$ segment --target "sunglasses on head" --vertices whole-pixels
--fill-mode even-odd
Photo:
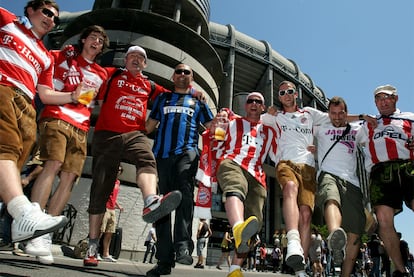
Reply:
[[[175,72],[175,74],[181,75],[183,73],[186,75],[190,75],[191,73],[191,71],[186,69],[176,69]]]
[[[295,93],[295,90],[293,89],[287,89],[285,90],[281,90],[277,93],[279,93],[279,96],[284,96],[286,94],[290,95]]]
[[[52,11],[47,8],[43,8],[41,11],[44,15],[50,18],[54,18],[53,19],[55,25],[59,25],[60,21],[58,16],[55,16],[55,15]]]
[[[257,104],[263,104],[263,101],[260,99],[247,99],[246,102],[248,104],[256,103]]]

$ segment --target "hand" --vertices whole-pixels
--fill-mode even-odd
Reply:
[[[316,146],[314,145],[309,145],[307,148],[307,150],[313,154],[316,152]]]
[[[205,103],[206,102],[206,98],[203,92],[199,91],[195,91],[192,93],[193,97],[197,98],[198,100]]]
[[[364,115],[364,120],[366,120],[368,124],[369,124],[374,128],[375,128],[379,125],[378,124],[376,117],[375,117],[368,115]]]
[[[277,115],[278,111],[277,113],[277,110],[276,106],[269,106],[267,110],[267,114],[268,113],[272,115]]]
[[[414,150],[414,136],[412,136],[408,138],[406,143],[406,147],[410,150]]]

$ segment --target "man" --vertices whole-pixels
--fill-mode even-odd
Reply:
[[[32,189],[31,200],[39,203],[42,209],[47,208],[48,213],[52,215],[60,215],[70,197],[73,186],[76,180],[82,173],[83,166],[87,153],[87,135],[90,125],[91,106],[79,103],[70,103],[62,105],[45,105],[41,113],[39,121],[39,136],[40,159],[44,161],[43,170],[36,179]],[[85,78],[97,80],[94,85],[96,93],[107,78],[106,71],[94,61],[109,44],[109,40],[104,29],[100,26],[92,25],[82,31],[79,41],[79,55],[73,52],[73,47],[69,46],[61,51],[52,51],[55,61],[54,83],[55,89],[64,92],[73,91]],[[29,241],[25,249],[26,253],[36,255],[39,262],[46,264],[52,264],[54,260],[51,252],[52,234],[50,233]],[[55,178],[59,173],[59,182],[48,204]]]
[[[36,138],[36,114],[32,102],[37,91],[42,101],[46,104],[63,104],[77,101],[80,91],[80,87],[69,93],[54,92],[52,79],[53,69],[53,58],[42,43],[42,39],[59,21],[59,8],[54,0],[34,0],[28,2],[25,8],[25,16],[19,17],[0,7],[0,146],[0,196],[7,205],[8,212],[14,219],[12,225],[12,238],[15,242],[31,239],[52,232],[66,224],[67,220],[64,216],[52,216],[44,214],[37,203],[31,203],[23,194],[20,173],[23,165],[26,161],[31,151]]]
[[[281,186],[283,195],[283,215],[285,219],[288,243],[286,258],[286,264],[295,271],[297,276],[305,276],[305,257],[308,257],[308,251],[310,244],[310,227],[314,204],[316,188],[316,178],[313,139],[313,127],[319,125],[329,122],[329,115],[311,107],[306,107],[299,109],[296,102],[298,94],[295,84],[289,81],[282,81],[279,86],[279,100],[282,105],[282,111],[276,114],[275,108],[271,113],[263,114],[263,122],[281,130],[281,134],[278,144],[281,150],[280,160],[276,166],[276,176],[278,181]],[[366,119],[372,122],[372,119],[364,115],[357,116],[348,114],[347,119],[350,121]]]
[[[412,210],[414,210],[414,140],[413,142],[414,130],[413,126],[414,120],[414,113],[406,112],[401,112],[396,106],[398,99],[397,89],[393,86],[389,85],[378,86],[374,91],[375,104],[379,112],[377,116],[378,125],[375,127],[365,124],[363,129],[368,139],[368,144],[365,149],[366,159],[366,167],[370,174],[371,201],[377,217],[379,234],[386,251],[393,262],[396,269],[392,276],[409,276],[404,264],[399,249],[399,239],[396,232],[394,224],[394,216],[402,211],[402,205],[403,201]]]
[[[114,68],[108,69],[110,77],[106,88],[97,96],[101,106],[100,113],[95,128],[92,144],[93,168],[89,207],[89,241],[88,250],[84,260],[84,266],[98,266],[97,253],[101,222],[106,209],[106,202],[113,189],[121,160],[136,165],[136,182],[142,193],[144,201],[143,217],[144,221],[152,223],[168,214],[178,206],[181,200],[181,192],[173,191],[163,196],[157,195],[157,175],[156,162],[151,149],[151,142],[145,134],[145,121],[148,100],[167,90],[160,86],[152,83],[142,74],[142,70],[146,67],[147,57],[145,50],[138,46],[131,46],[128,50],[125,57],[125,69],[119,70]]]
[[[263,168],[263,164],[267,155],[275,162],[277,146],[276,141],[277,136],[276,131],[272,128],[263,124],[260,119],[261,114],[265,109],[264,98],[260,92],[253,92],[247,95],[245,106],[246,117],[234,117],[230,115],[230,119],[226,135],[224,141],[220,143],[222,148],[220,158],[220,162],[217,172],[217,180],[223,192],[223,198],[225,202],[225,208],[227,217],[232,228],[235,244],[235,253],[229,271],[228,277],[238,277],[243,276],[241,267],[250,249],[251,243],[251,238],[260,230],[263,219],[263,207],[267,196],[266,191],[266,175]],[[228,117],[230,110],[222,111],[216,116],[215,121],[224,116]]]
[[[275,116],[268,113],[263,116],[263,122],[281,130],[278,146],[281,152],[280,160],[276,167],[276,176],[278,181],[281,186],[283,195],[283,215],[285,220],[288,243],[286,258],[286,264],[292,268],[296,273],[296,275],[304,276],[305,272],[305,259],[308,255],[308,251],[310,244],[310,227],[316,189],[315,162],[313,154],[309,147],[313,145],[313,135],[312,130],[315,125],[319,125],[329,121],[327,114],[313,108],[307,107],[299,109],[296,103],[298,93],[294,84],[288,81],[282,81],[279,86],[279,100],[282,105],[282,111]]]
[[[208,223],[205,218],[200,218],[199,227],[198,225],[197,233],[196,238],[197,236],[197,241],[196,248],[197,252],[198,260],[194,268],[197,268],[204,269],[204,258],[202,252],[206,245],[207,239],[212,235],[212,231],[209,224]]]
[[[363,200],[363,196],[360,187],[358,176],[356,175],[357,165],[357,146],[364,143],[363,139],[364,137],[360,125],[347,123],[348,110],[345,101],[340,97],[336,96],[330,99],[328,106],[328,114],[331,122],[314,128],[314,134],[317,140],[318,172],[318,180],[319,184],[316,196],[316,205],[323,208],[324,217],[329,233],[328,240],[328,248],[332,251],[335,265],[342,265],[341,276],[350,276],[352,272],[359,250],[360,242],[360,238],[364,231],[365,219]]]
[[[119,193],[120,185],[120,180],[117,178],[112,192],[110,195],[106,204],[106,211],[103,218],[101,227],[102,247],[102,260],[109,262],[117,262],[117,260],[113,258],[110,254],[110,247],[113,235],[116,231],[117,221],[115,211],[115,209],[119,209],[120,213],[124,211],[123,207],[118,203],[117,198]],[[122,166],[119,166],[118,173],[117,177],[119,177],[123,172]]]
[[[176,208],[173,235],[171,231],[171,216],[169,215],[157,221],[156,225],[157,239],[157,250],[156,257],[158,261],[157,266],[148,272],[146,276],[157,276],[169,273],[175,261],[182,264],[191,265],[193,261],[192,254],[194,247],[192,239],[192,227],[194,204],[194,179],[198,166],[199,155],[198,144],[200,124],[209,129],[213,116],[207,104],[196,99],[193,95],[194,90],[191,86],[193,79],[193,72],[189,65],[179,63],[175,68],[172,78],[174,85],[174,92],[162,94],[156,98],[146,125],[147,133],[152,133],[159,122],[159,126],[154,141],[153,151],[156,158],[159,180],[159,189],[161,194],[166,194],[172,191],[177,190],[181,192],[182,198],[180,205]]]

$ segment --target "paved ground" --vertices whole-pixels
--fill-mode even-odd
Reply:
[[[55,262],[53,265],[45,265],[38,263],[34,257],[20,256],[15,255],[10,251],[0,251],[0,276],[11,277],[21,277],[25,276],[40,277],[44,277],[59,276],[64,277],[69,276],[73,277],[80,276],[106,276],[110,277],[139,276],[145,276],[145,273],[153,267],[153,265],[126,259],[119,259],[117,263],[102,262],[96,267],[84,267],[82,260],[69,257],[64,255],[54,250]],[[170,276],[174,277],[183,276],[212,277],[227,276],[227,272],[228,268],[224,267],[221,271],[212,266],[206,266],[205,269],[195,269],[191,266],[180,265],[178,264]],[[245,272],[243,276],[248,277],[281,276],[291,276],[289,275],[268,272]]]

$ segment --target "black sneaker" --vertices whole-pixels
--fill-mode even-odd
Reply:
[[[176,262],[182,264],[187,265],[191,265],[193,263],[193,259],[191,255],[190,256],[190,251],[187,249],[180,249],[176,255]]]
[[[170,275],[171,273],[171,265],[163,263],[159,263],[145,274],[148,277],[160,277],[160,275]]]

